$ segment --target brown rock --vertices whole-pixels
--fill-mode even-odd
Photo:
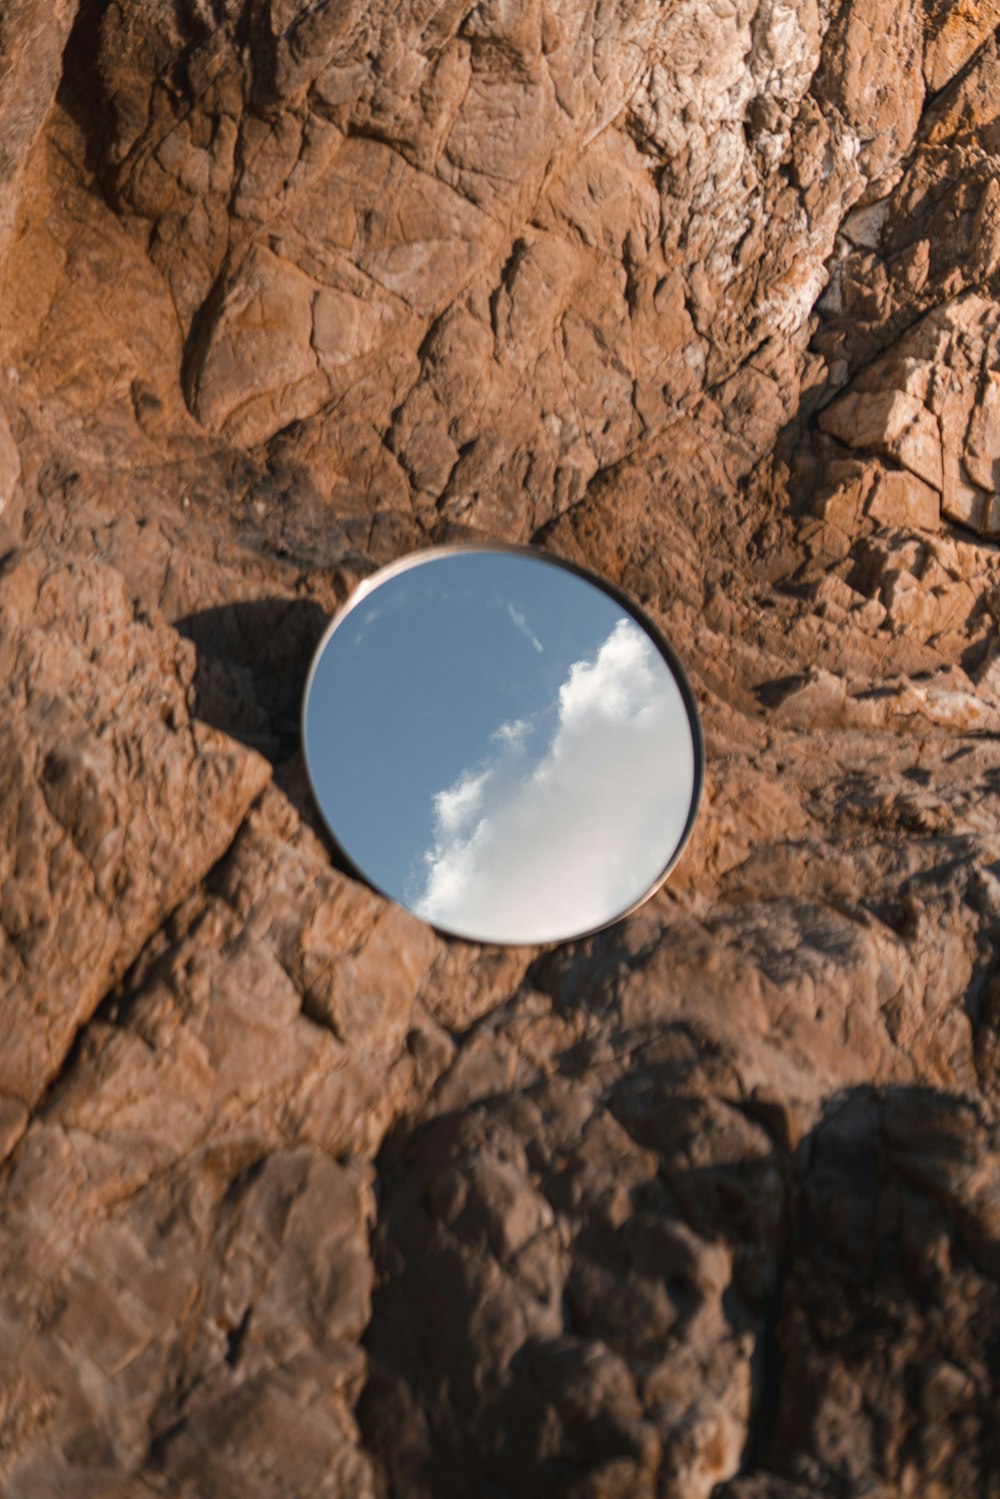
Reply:
[[[883,469],[879,471],[873,492],[866,506],[866,513],[880,525],[914,528],[932,532],[940,530],[940,496],[934,489],[911,472]]]
[[[1000,61],[987,7],[739,0],[710,14],[698,3],[268,4],[117,0],[44,13],[24,0],[1,23],[2,346],[0,652],[8,731],[0,752],[0,1491],[30,1499],[528,1495],[544,1499],[989,1493],[995,1477],[997,1019],[1000,560],[987,540],[997,488]],[[442,939],[338,868],[309,803],[298,739],[300,688],[324,623],[362,577],[417,546],[471,538],[533,543],[600,571],[637,598],[677,644],[702,706],[708,752],[706,796],[690,848],[664,891],[613,930],[550,950],[479,948]]]
[[[824,40],[822,88],[838,105],[859,164],[867,180],[865,196],[869,202],[883,198],[898,178],[903,159],[916,131],[923,101],[922,54],[922,17],[919,8],[900,0],[885,5],[876,0],[862,0],[839,11]]]
[[[4,515],[11,506],[21,473],[20,457],[6,416],[0,408],[0,525],[5,525]]]
[[[953,1363],[955,1340],[989,1340],[996,1312],[990,1271],[979,1258],[984,1246],[966,1182],[985,1166],[989,1132],[960,1099],[934,1099],[915,1088],[881,1097],[860,1093],[846,1100],[819,1133],[803,1190],[804,1232],[783,1300],[784,1309],[778,1331],[782,1360],[776,1422],[765,1449],[764,1466],[780,1477],[801,1482],[813,1492],[828,1493],[839,1483],[864,1483],[873,1469],[884,1482],[883,1492],[903,1491],[923,1482],[931,1493],[962,1492],[987,1457],[991,1439],[974,1414],[984,1389],[964,1357]],[[860,1360],[841,1360],[853,1324],[878,1319],[887,1334],[869,1343]],[[863,1286],[875,1255],[881,1268],[872,1289]],[[904,1369],[915,1381],[912,1405],[903,1396]],[[891,1411],[896,1440],[887,1440],[881,1421]],[[798,1492],[779,1483],[760,1492],[778,1495]],[[731,1487],[733,1496],[759,1492],[740,1482]]]
[[[852,447],[863,449],[870,448],[896,460],[939,492],[942,487],[942,462],[940,433],[932,413],[926,410],[920,398],[901,390],[888,389],[883,391],[847,393],[825,410],[821,418],[822,427]]]
[[[41,4],[36,0],[17,0],[4,11],[0,26],[0,139],[3,143],[0,153],[0,251],[5,250],[15,230],[22,185],[27,163],[51,107],[61,72],[63,52],[77,9],[77,0],[61,0]]]
[[[246,811],[268,780],[267,764],[190,718],[187,695],[193,669],[191,654],[165,624],[136,614],[120,576],[96,563],[52,563],[36,552],[10,558],[0,579],[0,651],[8,728],[0,774],[4,823],[0,869],[0,969],[6,1001],[7,1040],[0,1063],[0,1091],[31,1106],[57,1073],[78,1029],[156,931],[227,847]],[[177,837],[177,830],[196,818],[200,837],[194,845]]]
[[[929,6],[924,53],[924,72],[928,89],[933,92],[940,90],[967,62],[979,46],[991,36],[1000,20],[1000,4],[995,0],[986,0],[985,4],[966,4],[950,5],[935,3]]]
[[[906,470],[940,492],[943,513],[987,535],[996,529],[995,494],[1000,457],[1000,383],[991,366],[997,357],[998,323],[995,305],[984,297],[969,295],[928,315],[887,354],[865,369],[850,389],[821,412],[821,427],[855,449],[870,449],[897,460]]]
[[[238,271],[226,271],[216,292],[218,305],[209,318],[199,350],[187,370],[190,406],[203,425],[248,445],[263,440],[292,421],[313,414],[333,395],[338,371],[349,381],[359,362],[374,353],[401,317],[387,302],[369,300],[322,285],[262,247],[252,247]]]

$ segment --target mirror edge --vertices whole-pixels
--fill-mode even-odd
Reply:
[[[583,565],[529,544],[472,540],[455,543],[437,544],[402,555],[362,579],[328,622],[314,650],[303,689],[299,720],[302,755],[310,797],[320,820],[340,859],[370,890],[404,910],[444,937],[481,946],[554,948],[565,942],[579,942],[606,930],[635,913],[659,891],[676,868],[691,839],[704,792],[706,761],[705,739],[696,697],[687,673],[670,642],[649,615],[616,584]],[[328,640],[353,610],[379,586],[393,576],[439,557],[481,552],[509,554],[547,562],[564,569],[605,593],[645,631],[667,664],[677,684],[685,708],[692,737],[694,775],[689,813],[677,844],[658,875],[638,898],[606,921],[570,935],[540,943],[527,944],[478,938],[422,919],[375,883],[360,867],[338,839],[322,807],[310,767],[306,736],[306,717],[315,674]]]

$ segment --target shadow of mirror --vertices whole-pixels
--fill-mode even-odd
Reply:
[[[193,613],[176,622],[177,631],[196,646],[197,664],[194,683],[197,717],[262,754],[278,767],[299,751],[299,703],[309,661],[329,619],[321,607],[310,600],[267,598],[222,605]]]

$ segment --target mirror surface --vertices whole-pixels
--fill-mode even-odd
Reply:
[[[637,610],[595,579],[539,553],[499,548],[454,548],[417,553],[367,579],[332,622],[317,650],[307,684],[302,720],[306,763],[317,804],[335,841],[369,883],[442,930],[471,940],[521,944],[557,941],[598,929],[624,915],[658,887],[681,851],[693,823],[702,777],[701,738],[693,696],[668,646]]]

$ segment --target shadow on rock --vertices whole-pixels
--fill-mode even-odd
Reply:
[[[195,678],[196,712],[203,720],[263,754],[276,765],[288,760],[299,749],[301,701],[310,660],[328,621],[324,610],[314,601],[272,598],[227,604],[194,613],[178,621],[175,628],[197,648],[197,666]]]
[[[318,604],[305,600],[275,598],[228,604],[195,613],[177,622],[176,629],[197,647],[195,683],[197,716],[266,757],[274,768],[275,780],[302,820],[323,843],[335,868],[354,879],[369,883],[331,837],[319,815],[310,789],[301,742],[301,707],[310,661],[330,619]]]
[[[700,1096],[661,1068],[628,1074],[599,1098],[584,1082],[559,1077],[519,1094],[486,1099],[390,1142],[383,1155],[384,1192],[375,1245],[382,1280],[367,1337],[372,1373],[358,1409],[366,1442],[384,1465],[389,1494],[412,1499],[478,1494],[615,1499],[774,1499],[916,1492],[987,1493],[1000,1467],[997,1373],[1000,1368],[1000,1239],[996,1129],[969,1100],[923,1087],[857,1088],[831,1099],[819,1124],[796,1143],[785,1139],[741,1097]]]
[[[774,1499],[795,1494],[847,1495],[903,1493],[994,1494],[1000,1467],[997,1374],[1000,1369],[1000,1230],[996,1210],[998,1186],[997,1129],[971,1100],[923,1086],[855,1089],[831,1101],[819,1126],[805,1141],[800,1161],[794,1246],[777,1324],[773,1419],[759,1449],[759,1471],[720,1490],[727,1499]]]

